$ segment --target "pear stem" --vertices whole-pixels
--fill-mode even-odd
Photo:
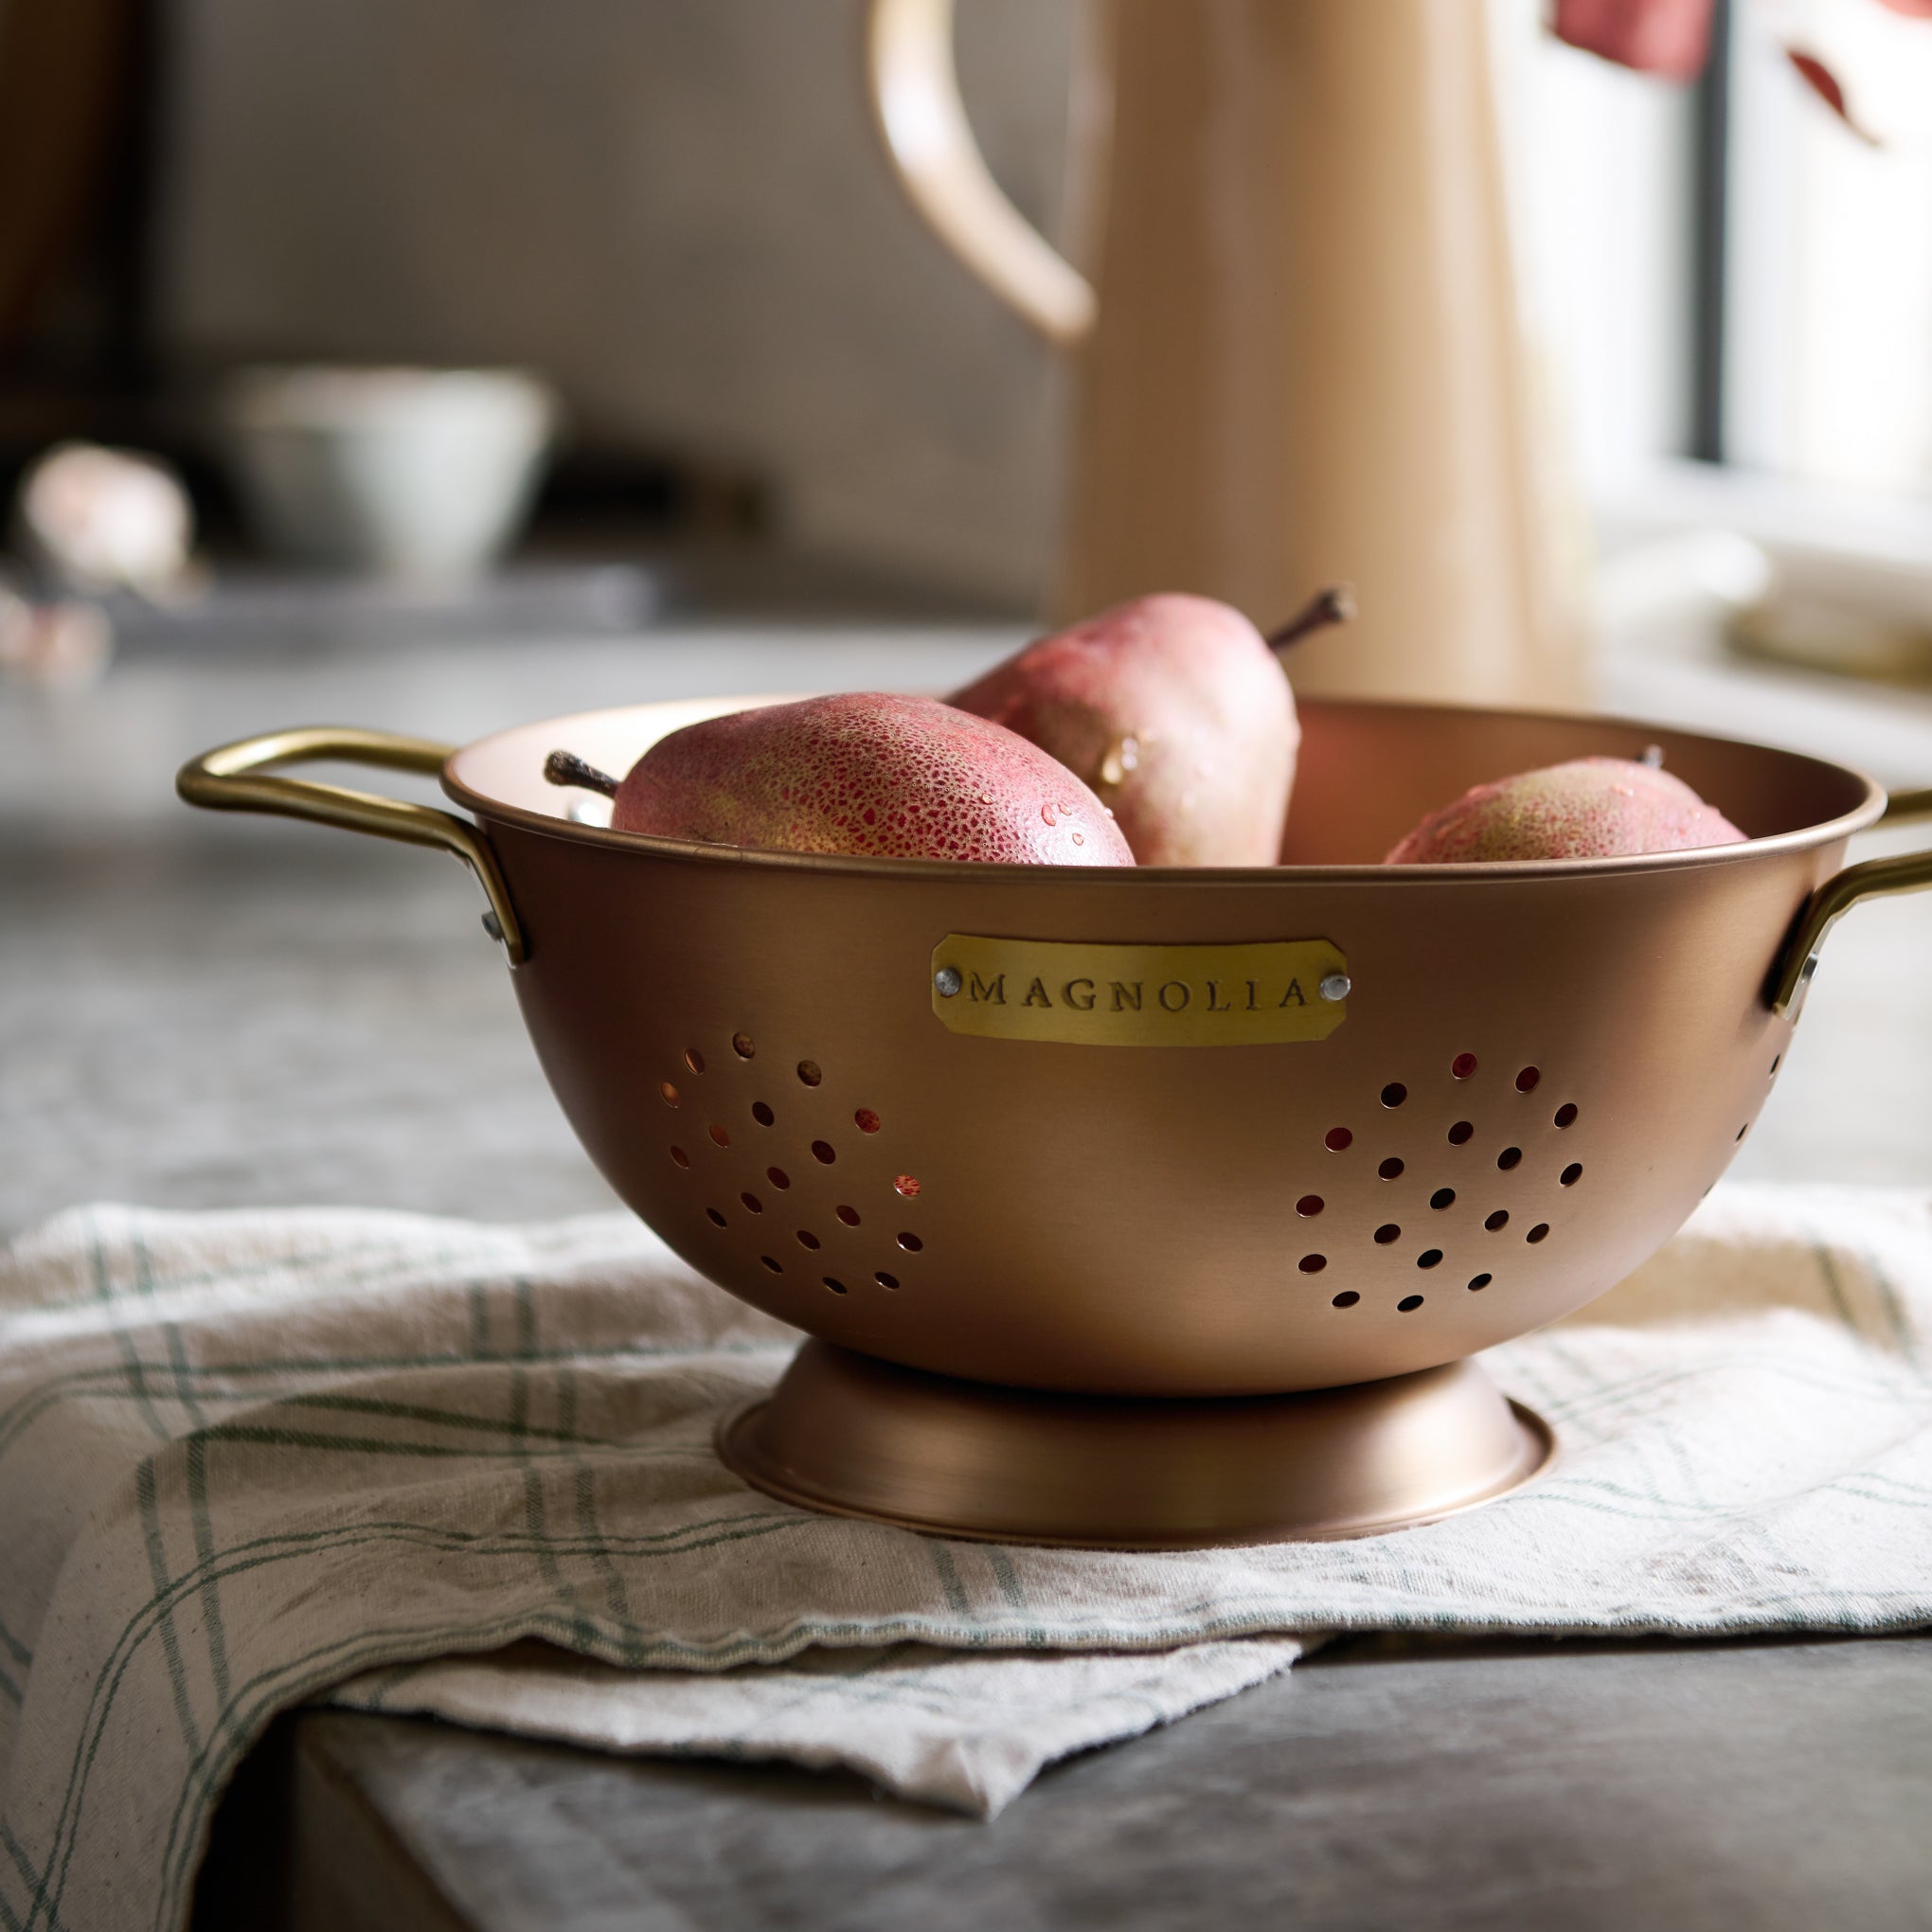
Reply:
[[[1270,647],[1279,653],[1310,635],[1322,629],[1352,620],[1357,609],[1352,586],[1345,583],[1326,588],[1316,594],[1302,610],[1266,638]]]
[[[548,755],[544,764],[544,775],[550,784],[589,790],[615,798],[620,786],[617,779],[570,752],[559,750]]]

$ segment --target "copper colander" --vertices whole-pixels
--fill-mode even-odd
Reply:
[[[1242,870],[1072,869],[844,859],[674,843],[611,832],[541,777],[545,754],[561,746],[619,772],[666,730],[754,699],[594,712],[517,728],[460,749],[349,730],[289,731],[208,753],[181,775],[192,803],[305,816],[454,850],[479,873],[538,1056],[577,1134],[614,1189],[697,1270],[814,1336],[773,1399],[726,1424],[720,1448],[751,1481],[795,1500],[957,1534],[1141,1546],[1358,1532],[1444,1514],[1527,1480],[1548,1458],[1548,1432],[1500,1398],[1467,1358],[1580,1307],[1665,1243],[1728,1164],[1774,1087],[1824,930],[1859,898],[1932,884],[1926,855],[1841,869],[1847,838],[1887,810],[1868,778],[1798,755],[1627,722],[1414,707],[1312,703],[1281,868]],[[1656,742],[1673,770],[1753,835],[1741,847],[1619,860],[1433,868],[1374,863],[1417,818],[1476,781],[1591,752],[1636,757]],[[435,771],[471,818],[261,773],[321,758]]]

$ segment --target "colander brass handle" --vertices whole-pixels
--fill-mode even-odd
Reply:
[[[310,780],[266,776],[273,767],[329,760],[433,775],[438,773],[456,747],[430,741],[350,727],[309,726],[272,732],[215,748],[187,762],[177,775],[176,791],[189,804],[206,809],[279,814],[451,852],[474,871],[489,900],[492,919],[512,966],[527,957],[526,944],[494,853],[481,833],[468,822],[438,809]]]
[[[1820,950],[1830,930],[1846,912],[1868,899],[1932,888],[1932,851],[1860,863],[1837,873],[1815,890],[1800,912],[1792,939],[1773,975],[1769,996],[1772,1008],[1781,1018],[1796,1021],[1816,968]],[[1932,816],[1932,789],[1893,795],[1880,822],[1897,824]]]

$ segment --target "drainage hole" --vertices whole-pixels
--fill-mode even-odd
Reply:
[[[1424,1269],[1431,1269],[1439,1265],[1443,1259],[1443,1251],[1431,1247],[1417,1258],[1417,1267]]]
[[[741,1194],[740,1199],[748,1211],[755,1214],[763,1212],[761,1203],[757,1196],[747,1191]]]
[[[1404,1170],[1404,1164],[1402,1158],[1391,1156],[1385,1159],[1379,1164],[1378,1171],[1380,1177],[1386,1180],[1393,1180],[1401,1176]]]
[[[1302,1197],[1297,1202],[1297,1212],[1300,1217],[1311,1218],[1318,1215],[1323,1211],[1325,1204],[1323,1197],[1314,1194],[1309,1194]]]
[[[1455,1190],[1443,1187],[1431,1195],[1429,1205],[1433,1210],[1445,1210],[1454,1204],[1456,1197]]]
[[[803,1060],[797,1064],[796,1074],[801,1082],[810,1087],[817,1087],[821,1082],[823,1078],[822,1071],[817,1063],[810,1060]]]
[[[754,1118],[759,1124],[768,1127],[775,1123],[775,1112],[767,1103],[760,1100],[753,1103],[751,1110]]]
[[[823,1279],[823,1285],[832,1292],[838,1295],[845,1295],[848,1291],[844,1284],[835,1279],[829,1276]]]
[[[726,1225],[726,1219],[723,1212],[714,1207],[706,1208],[707,1218],[717,1227],[724,1228]]]
[[[1352,1143],[1353,1136],[1351,1131],[1345,1127],[1337,1127],[1330,1129],[1324,1138],[1324,1144],[1331,1151],[1339,1153],[1348,1149]]]
[[[854,1115],[854,1122],[861,1132],[867,1134],[875,1134],[879,1132],[882,1124],[879,1115],[869,1108],[859,1108]]]
[[[1362,1297],[1357,1291],[1344,1291],[1332,1297],[1332,1306],[1345,1309],[1357,1305]]]
[[[800,1245],[809,1250],[817,1250],[821,1245],[819,1239],[809,1230],[798,1229],[796,1236]]]
[[[1499,1170],[1510,1171],[1516,1167],[1522,1159],[1522,1152],[1519,1147],[1507,1147],[1498,1156],[1496,1164]]]
[[[875,1281],[883,1288],[889,1290],[899,1289],[900,1283],[898,1277],[885,1271],[877,1271],[874,1277]]]
[[[1476,1072],[1478,1064],[1476,1055],[1465,1052],[1456,1057],[1451,1069],[1453,1077],[1458,1081],[1467,1080]]]
[[[1327,1261],[1325,1255],[1314,1253],[1302,1256],[1297,1264],[1300,1271],[1306,1274],[1317,1274],[1326,1268]]]
[[[708,1129],[709,1137],[721,1148],[728,1148],[730,1144],[730,1137],[727,1130],[721,1124],[712,1124]]]
[[[1550,1231],[1548,1224],[1538,1224],[1530,1229],[1525,1240],[1530,1243],[1537,1243],[1545,1240]]]
[[[897,1237],[898,1243],[903,1250],[912,1253],[921,1252],[923,1245],[922,1240],[916,1234],[909,1232],[900,1232]]]
[[[690,1165],[689,1155],[680,1147],[674,1145],[670,1148],[671,1156],[676,1165],[682,1169],[689,1169]]]
[[[1401,1227],[1393,1224],[1387,1224],[1376,1228],[1372,1239],[1378,1244],[1388,1245],[1400,1239]]]
[[[1452,1145],[1461,1145],[1466,1143],[1473,1137],[1475,1130],[1473,1124],[1465,1119],[1453,1124],[1446,1136]]]
[[[754,1057],[756,1049],[752,1036],[744,1031],[734,1032],[731,1043],[735,1053],[741,1058],[748,1060]]]
[[[1527,1093],[1531,1091],[1540,1083],[1540,1070],[1532,1064],[1520,1070],[1515,1080],[1515,1085],[1518,1090]]]
[[[822,1164],[832,1164],[836,1158],[835,1152],[830,1144],[823,1140],[814,1140],[811,1150],[814,1157]]]
[[[1560,1185],[1566,1188],[1574,1186],[1582,1176],[1583,1169],[1580,1163],[1572,1163],[1564,1170],[1559,1177]]]
[[[1499,1231],[1508,1225],[1510,1217],[1507,1210],[1497,1209],[1485,1218],[1484,1226],[1488,1231]]]
[[[778,1167],[771,1167],[766,1170],[767,1178],[773,1186],[782,1190],[790,1187],[789,1176]]]
[[[683,1057],[687,1065],[693,1074],[704,1074],[706,1063],[703,1055],[696,1047],[687,1048]]]
[[[1420,1295],[1411,1295],[1402,1298],[1397,1304],[1398,1311],[1404,1313],[1412,1312],[1422,1305],[1424,1297]]]
[[[781,1265],[776,1259],[767,1255],[760,1258],[763,1265],[774,1274],[783,1273]]]
[[[681,1104],[681,1096],[675,1085],[667,1081],[661,1083],[660,1092],[666,1105],[675,1108]]]
[[[841,1205],[835,1208],[836,1217],[844,1224],[850,1226],[859,1226],[861,1217],[854,1208],[845,1205]]]
[[[1560,1129],[1567,1129],[1578,1117],[1578,1109],[1575,1103],[1566,1102],[1558,1109],[1553,1118],[1554,1125]]]
[[[918,1178],[907,1174],[901,1174],[895,1177],[893,1184],[895,1191],[902,1196],[907,1198],[917,1197],[921,1190],[921,1183]]]
[[[1476,1275],[1468,1281],[1467,1287],[1470,1292],[1479,1292],[1488,1286],[1494,1279],[1492,1274],[1484,1272]]]
[[[1407,1091],[1404,1085],[1400,1082],[1390,1082],[1382,1089],[1380,1097],[1381,1102],[1386,1108],[1393,1109],[1401,1106],[1407,1099]]]

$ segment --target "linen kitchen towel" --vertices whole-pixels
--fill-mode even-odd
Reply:
[[[1536,1485],[1442,1525],[1357,1541],[1147,1556],[975,1546],[802,1513],[742,1487],[710,1452],[718,1413],[776,1379],[796,1335],[702,1282],[628,1216],[511,1229],[357,1211],[180,1215],[104,1207],[65,1214],[0,1257],[0,1932],[175,1932],[223,1783],[275,1711],[318,1695],[637,1751],[702,1751],[851,1764],[901,1792],[990,1816],[1056,1755],[1140,1731],[1279,1671],[1313,1633],[1386,1628],[1504,1632],[1881,1631],[1932,1623],[1932,1197],[1920,1192],[1726,1187],[1659,1257],[1576,1317],[1490,1353],[1497,1380],[1556,1424],[1565,1458]]]

